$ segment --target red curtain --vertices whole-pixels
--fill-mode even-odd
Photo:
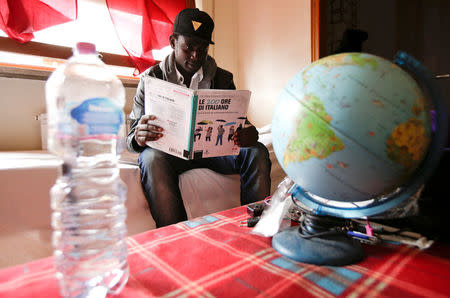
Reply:
[[[174,20],[179,11],[186,7],[186,0],[105,0],[114,26],[122,45],[130,57],[139,74],[155,63],[152,53],[152,49],[160,49],[169,45],[169,36],[171,35]]]
[[[0,29],[4,31],[10,38],[20,42],[28,42],[34,38],[33,32],[59,24],[75,20],[77,16],[77,0],[0,0]]]

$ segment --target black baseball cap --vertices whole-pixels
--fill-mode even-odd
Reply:
[[[178,13],[175,19],[173,29],[173,33],[191,37],[197,38],[210,44],[214,44],[211,38],[214,27],[214,22],[210,16],[205,12],[201,11],[197,8],[186,8]]]

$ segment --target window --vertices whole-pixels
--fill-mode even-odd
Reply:
[[[34,33],[35,38],[30,42],[24,44],[20,44],[8,38],[6,34],[0,30],[0,66],[12,66],[44,70],[52,70],[60,64],[71,55],[71,50],[75,43],[79,41],[91,42],[96,44],[97,49],[103,57],[104,62],[110,65],[118,75],[132,77],[135,70],[130,61],[116,34],[105,0],[78,0],[78,18],[74,21],[50,27]],[[161,60],[172,50],[169,46],[161,50],[154,50],[153,53],[155,60]],[[127,14],[127,18],[136,19],[141,17],[137,15]]]

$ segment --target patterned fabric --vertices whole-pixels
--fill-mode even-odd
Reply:
[[[131,274],[127,285],[118,297],[184,296],[189,297],[252,297],[260,295],[266,297],[364,297],[368,296],[399,297],[423,296],[428,297],[450,297],[450,253],[449,246],[437,244],[424,252],[409,246],[391,244],[374,246],[363,246],[368,257],[359,264],[342,267],[318,266],[296,262],[282,256],[271,247],[271,239],[251,234],[251,229],[239,226],[240,221],[247,219],[245,207],[239,207],[174,225],[149,231],[128,238],[129,252],[129,261]],[[0,270],[0,297],[59,297],[58,286],[51,258],[46,258],[26,264]]]

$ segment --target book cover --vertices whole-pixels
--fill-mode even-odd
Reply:
[[[239,154],[240,147],[234,144],[232,137],[235,132],[244,127],[251,93],[247,90],[228,90],[206,89],[201,89],[196,92],[198,98],[197,103],[195,126],[193,137],[193,158],[203,158]]]
[[[247,90],[229,90],[207,89],[195,90],[152,77],[144,77],[145,89],[145,114],[153,115],[157,118],[152,123],[163,128],[164,136],[157,141],[149,141],[146,145],[183,159],[192,159],[239,154],[239,148],[231,138],[235,131],[243,127],[245,123],[251,92]]]

